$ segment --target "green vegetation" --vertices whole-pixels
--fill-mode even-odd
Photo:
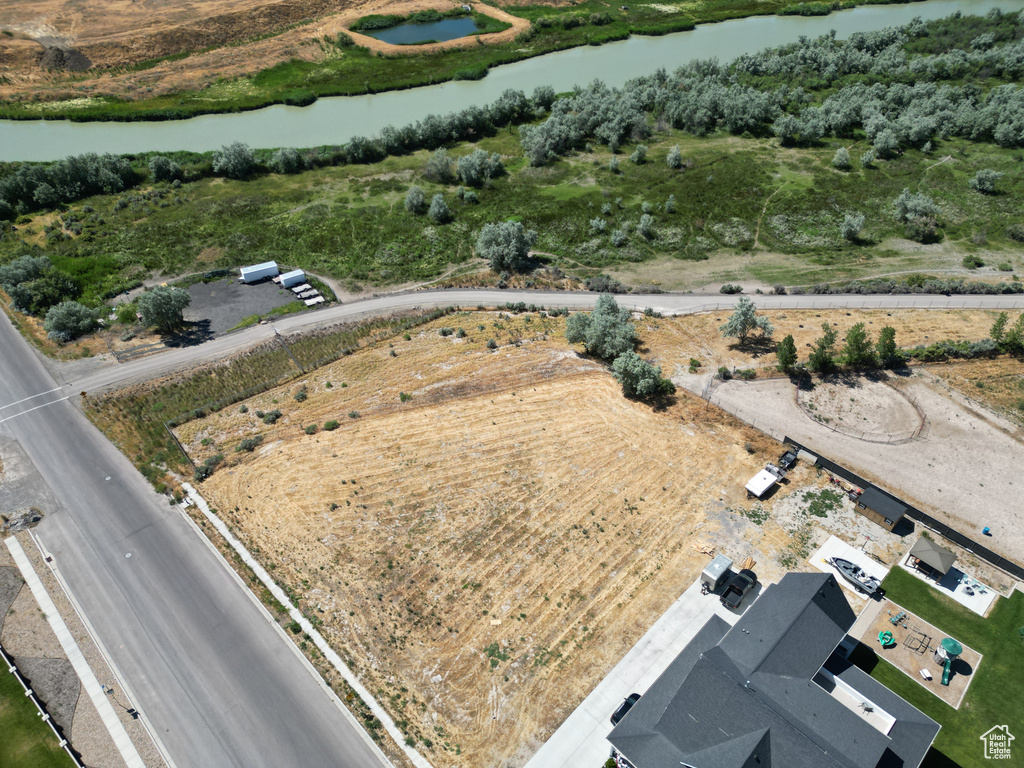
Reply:
[[[928,269],[949,269],[948,252],[906,246],[905,239],[943,239],[948,247],[974,255],[983,247],[1011,270],[984,267],[968,271],[989,291],[1019,290],[1015,275],[1024,233],[1024,183],[1011,145],[943,136],[934,116],[901,115],[889,122],[902,152],[840,173],[833,165],[838,148],[863,153],[879,125],[846,124],[806,145],[780,149],[771,118],[781,109],[800,124],[797,136],[820,114],[781,99],[777,86],[800,84],[816,102],[864,79],[855,71],[827,81],[784,68],[805,55],[826,61],[838,55],[834,41],[805,42],[722,69],[708,82],[688,73],[712,101],[728,97],[754,122],[693,124],[685,102],[673,103],[667,120],[657,100],[672,95],[656,77],[646,79],[628,94],[588,88],[568,102],[541,88],[530,98],[512,91],[482,111],[427,120],[413,127],[386,130],[378,140],[355,139],[347,147],[300,151],[253,151],[256,172],[246,180],[212,179],[214,156],[183,153],[133,157],[127,162],[137,178],[164,178],[147,188],[86,197],[54,216],[15,211],[17,229],[0,233],[0,263],[24,254],[46,254],[60,282],[44,299],[76,300],[92,308],[152,274],[175,275],[271,259],[361,287],[431,280],[461,265],[463,276],[484,265],[470,260],[485,225],[511,221],[536,234],[534,264],[584,280],[598,290],[624,290],[619,286],[685,288],[706,284],[709,271],[691,265],[727,253],[759,253],[756,259],[730,260],[714,271],[717,280],[755,279],[767,285],[812,286],[813,291],[974,292],[976,287],[930,278]],[[878,56],[937,55],[957,44],[974,53],[968,34],[991,33],[998,43],[987,51],[1003,62],[1007,55],[999,45],[1024,29],[1010,16],[962,20],[963,30],[944,21],[860,39],[857,62]],[[564,102],[597,114],[592,138],[563,138],[557,121],[518,125],[546,104],[561,115]],[[644,164],[623,163],[613,174],[606,161],[641,141],[648,148]],[[968,183],[984,170],[1002,174],[996,194],[978,194]],[[934,83],[923,83],[922,99],[909,96],[918,85],[872,85],[924,105]],[[894,273],[911,275],[866,286],[846,286],[846,280]],[[989,116],[989,137],[1013,110],[972,110]],[[453,219],[443,227],[420,215],[441,194],[434,215]],[[474,144],[444,148],[446,135],[478,137]],[[19,186],[13,199],[25,209],[39,204]],[[610,105],[618,123],[606,127],[597,111]],[[763,62],[783,69],[776,77],[755,74]],[[990,75],[973,83],[983,88],[997,83]],[[228,174],[225,149],[216,162]],[[742,85],[721,85],[735,73]],[[911,78],[906,66],[892,77]]]
[[[511,42],[407,55],[378,56],[363,47],[354,46],[346,34],[315,40],[325,59],[314,63],[297,58],[235,81],[224,80],[198,91],[181,91],[134,101],[108,96],[92,96],[85,102],[46,111],[49,118],[62,117],[78,121],[99,120],[156,120],[179,119],[206,113],[249,110],[275,104],[306,105],[323,96],[375,93],[455,80],[459,73],[475,73],[482,78],[491,67],[578,46],[597,45],[638,35],[659,35],[692,29],[694,25],[750,16],[779,13],[790,7],[804,5],[787,0],[709,0],[700,4],[688,0],[673,3],[630,5],[628,11],[621,10],[620,3],[609,0],[584,0],[569,8],[557,6],[506,6],[503,10],[531,21],[531,27]],[[41,116],[35,104],[27,102],[0,103],[0,118],[37,119]],[[194,52],[185,51],[136,64],[130,69],[148,69],[163,61],[183,59]],[[497,31],[502,22],[474,12],[481,34]],[[852,0],[832,4],[829,9],[847,8],[862,4]],[[253,39],[268,37],[282,30]]]
[[[954,709],[930,693],[927,689],[884,660],[880,664],[874,653],[862,646],[860,656],[854,660],[875,678],[942,725],[933,749],[924,765],[929,768],[946,765],[942,756],[964,768],[980,768],[990,762],[983,758],[981,735],[994,725],[1005,722],[1008,713],[1024,711],[1024,648],[1018,631],[1024,624],[1024,595],[1016,590],[1009,599],[999,597],[988,618],[981,617],[940,594],[933,588],[898,568],[892,568],[882,585],[890,599],[935,626],[943,632],[980,653],[983,657],[959,709]]]
[[[63,750],[58,747],[58,740],[49,727],[40,720],[35,706],[24,694],[24,690],[14,676],[3,669],[0,673],[0,735],[0,764],[6,768],[69,768],[73,763]]]

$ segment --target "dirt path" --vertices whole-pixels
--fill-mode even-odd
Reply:
[[[1000,418],[992,414],[957,403],[949,394],[916,375],[907,386],[931,423],[927,437],[900,445],[883,445],[836,432],[803,414],[793,398],[793,385],[786,379],[749,382],[725,382],[717,389],[716,398],[728,411],[741,413],[795,439],[874,481],[991,549],[1011,559],[1019,560],[1024,549],[1024,509],[1020,504],[1022,485],[1020,467],[1024,466],[1024,446],[1005,432]],[[983,527],[991,528],[992,537],[982,535]]]

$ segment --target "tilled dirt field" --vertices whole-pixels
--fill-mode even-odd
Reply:
[[[296,591],[310,614],[322,619],[326,634],[435,765],[489,766],[521,763],[694,579],[708,558],[690,547],[695,541],[714,542],[718,523],[704,512],[709,498],[724,506],[743,503],[742,483],[776,452],[776,446],[687,395],[660,411],[626,400],[607,372],[574,354],[559,337],[561,322],[551,322],[551,333],[489,352],[477,324],[485,314],[446,318],[389,348],[386,344],[347,358],[311,377],[302,404],[291,395],[300,383],[251,401],[246,414],[231,411],[186,425],[180,437],[199,452],[221,450],[253,426],[242,420],[273,405],[287,412],[249,460],[217,472],[200,488],[282,581]],[[341,427],[308,435],[298,427],[341,417]],[[505,334],[538,326],[520,317],[499,320]],[[467,338],[437,335],[443,325],[466,328]],[[397,392],[413,395],[403,406]]]

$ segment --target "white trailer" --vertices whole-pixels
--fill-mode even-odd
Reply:
[[[263,263],[249,266],[240,267],[240,281],[249,284],[254,283],[267,278],[271,278],[277,276],[279,272],[278,265],[273,261]]]
[[[303,270],[293,270],[280,276],[279,283],[283,288],[290,288],[304,282],[306,278]]]

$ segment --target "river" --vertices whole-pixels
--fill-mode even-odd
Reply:
[[[308,107],[275,106],[248,112],[202,116],[180,121],[122,123],[106,122],[77,123],[64,120],[0,121],[0,160],[44,161],[87,152],[122,154],[161,150],[210,151],[237,140],[254,147],[307,147],[343,143],[355,135],[374,136],[386,125],[405,125],[432,113],[444,113],[493,102],[505,89],[514,88],[530,93],[538,85],[552,85],[558,92],[598,79],[615,86],[661,67],[671,70],[694,59],[717,57],[721,60],[796,41],[800,36],[817,36],[835,29],[840,37],[906,23],[918,16],[926,20],[945,17],[957,11],[980,16],[995,7],[1011,13],[1024,9],[1024,0],[927,0],[905,5],[873,5],[837,12],[825,17],[760,16],[698,26],[695,30],[658,37],[638,36],[597,47],[584,46],[495,68],[483,80],[454,82],[371,95],[322,98]]]

